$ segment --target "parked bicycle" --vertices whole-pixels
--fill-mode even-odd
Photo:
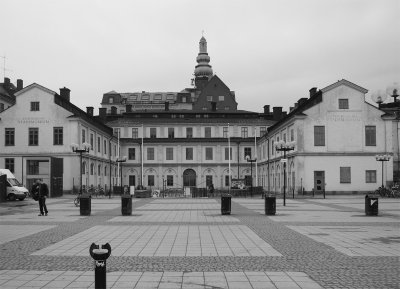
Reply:
[[[79,207],[80,205],[80,198],[82,194],[79,192],[77,196],[74,200],[74,203],[76,207]]]
[[[375,195],[379,195],[381,197],[390,197],[392,196],[392,192],[390,190],[383,186],[379,187],[374,193]]]

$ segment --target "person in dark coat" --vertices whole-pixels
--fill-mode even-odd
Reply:
[[[39,204],[40,213],[39,216],[47,216],[48,214],[48,212],[46,204],[46,198],[48,197],[49,193],[48,187],[47,184],[43,183],[41,179],[37,179],[35,184],[33,186],[31,191],[32,193],[32,195],[36,195],[38,200]]]

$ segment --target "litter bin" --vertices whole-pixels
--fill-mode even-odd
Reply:
[[[276,213],[276,197],[273,197],[265,196],[265,214],[268,215],[275,215]]]
[[[130,195],[122,195],[121,198],[121,211],[122,215],[126,216],[131,215],[132,215],[132,196]]]
[[[367,195],[365,197],[365,214],[368,216],[374,216],[378,215],[378,197],[371,197]]]
[[[85,195],[80,196],[80,215],[85,216],[90,216],[91,212],[91,196],[89,195],[83,194]]]
[[[221,196],[221,214],[224,215],[228,214],[228,216],[231,212],[231,195],[229,194],[224,194],[222,195]]]

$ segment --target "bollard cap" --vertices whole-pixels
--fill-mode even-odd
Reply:
[[[101,246],[101,249],[105,249],[108,251],[106,252],[94,252],[95,249],[100,249],[100,246],[95,244],[96,243],[92,243],[89,249],[89,252],[92,258],[97,261],[106,260],[111,254],[111,247],[109,243],[107,243]]]

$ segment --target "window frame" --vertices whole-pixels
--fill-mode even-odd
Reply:
[[[40,111],[40,102],[38,101],[31,101],[30,104],[31,104],[30,107],[30,111]]]
[[[347,167],[340,167],[340,183],[343,184],[351,184],[351,167],[345,166]],[[348,174],[348,175],[345,174],[349,173]]]
[[[173,147],[166,147],[165,150],[165,159],[169,161],[173,161],[174,159],[174,152]]]
[[[128,150],[128,160],[136,160],[136,148],[129,147]]]
[[[314,126],[314,146],[320,146],[322,147],[326,145],[325,136],[325,126]],[[318,131],[318,129],[321,129],[321,131]]]
[[[338,101],[338,109],[349,109],[349,99],[347,98],[339,98]]]
[[[376,126],[372,125],[366,125],[365,128],[365,146],[376,146]],[[373,131],[373,135],[372,133]],[[371,130],[372,129],[374,130]]]
[[[189,161],[189,160],[192,161],[193,161],[194,155],[194,151],[193,147],[186,147],[185,150],[185,159]],[[188,157],[189,155],[189,159]],[[191,153],[188,153],[189,152]]]
[[[210,161],[214,160],[213,159],[213,147],[205,147],[205,160]]]
[[[15,146],[15,128],[5,128],[5,146]]]
[[[63,127],[53,127],[53,145],[63,145]]]
[[[151,160],[154,161],[155,159],[155,152],[154,147],[148,147],[146,151],[147,160]]]
[[[375,170],[366,170],[365,173],[365,182],[368,183],[377,183],[377,171]]]
[[[39,128],[35,127],[30,127],[28,131],[28,146],[39,146]]]

